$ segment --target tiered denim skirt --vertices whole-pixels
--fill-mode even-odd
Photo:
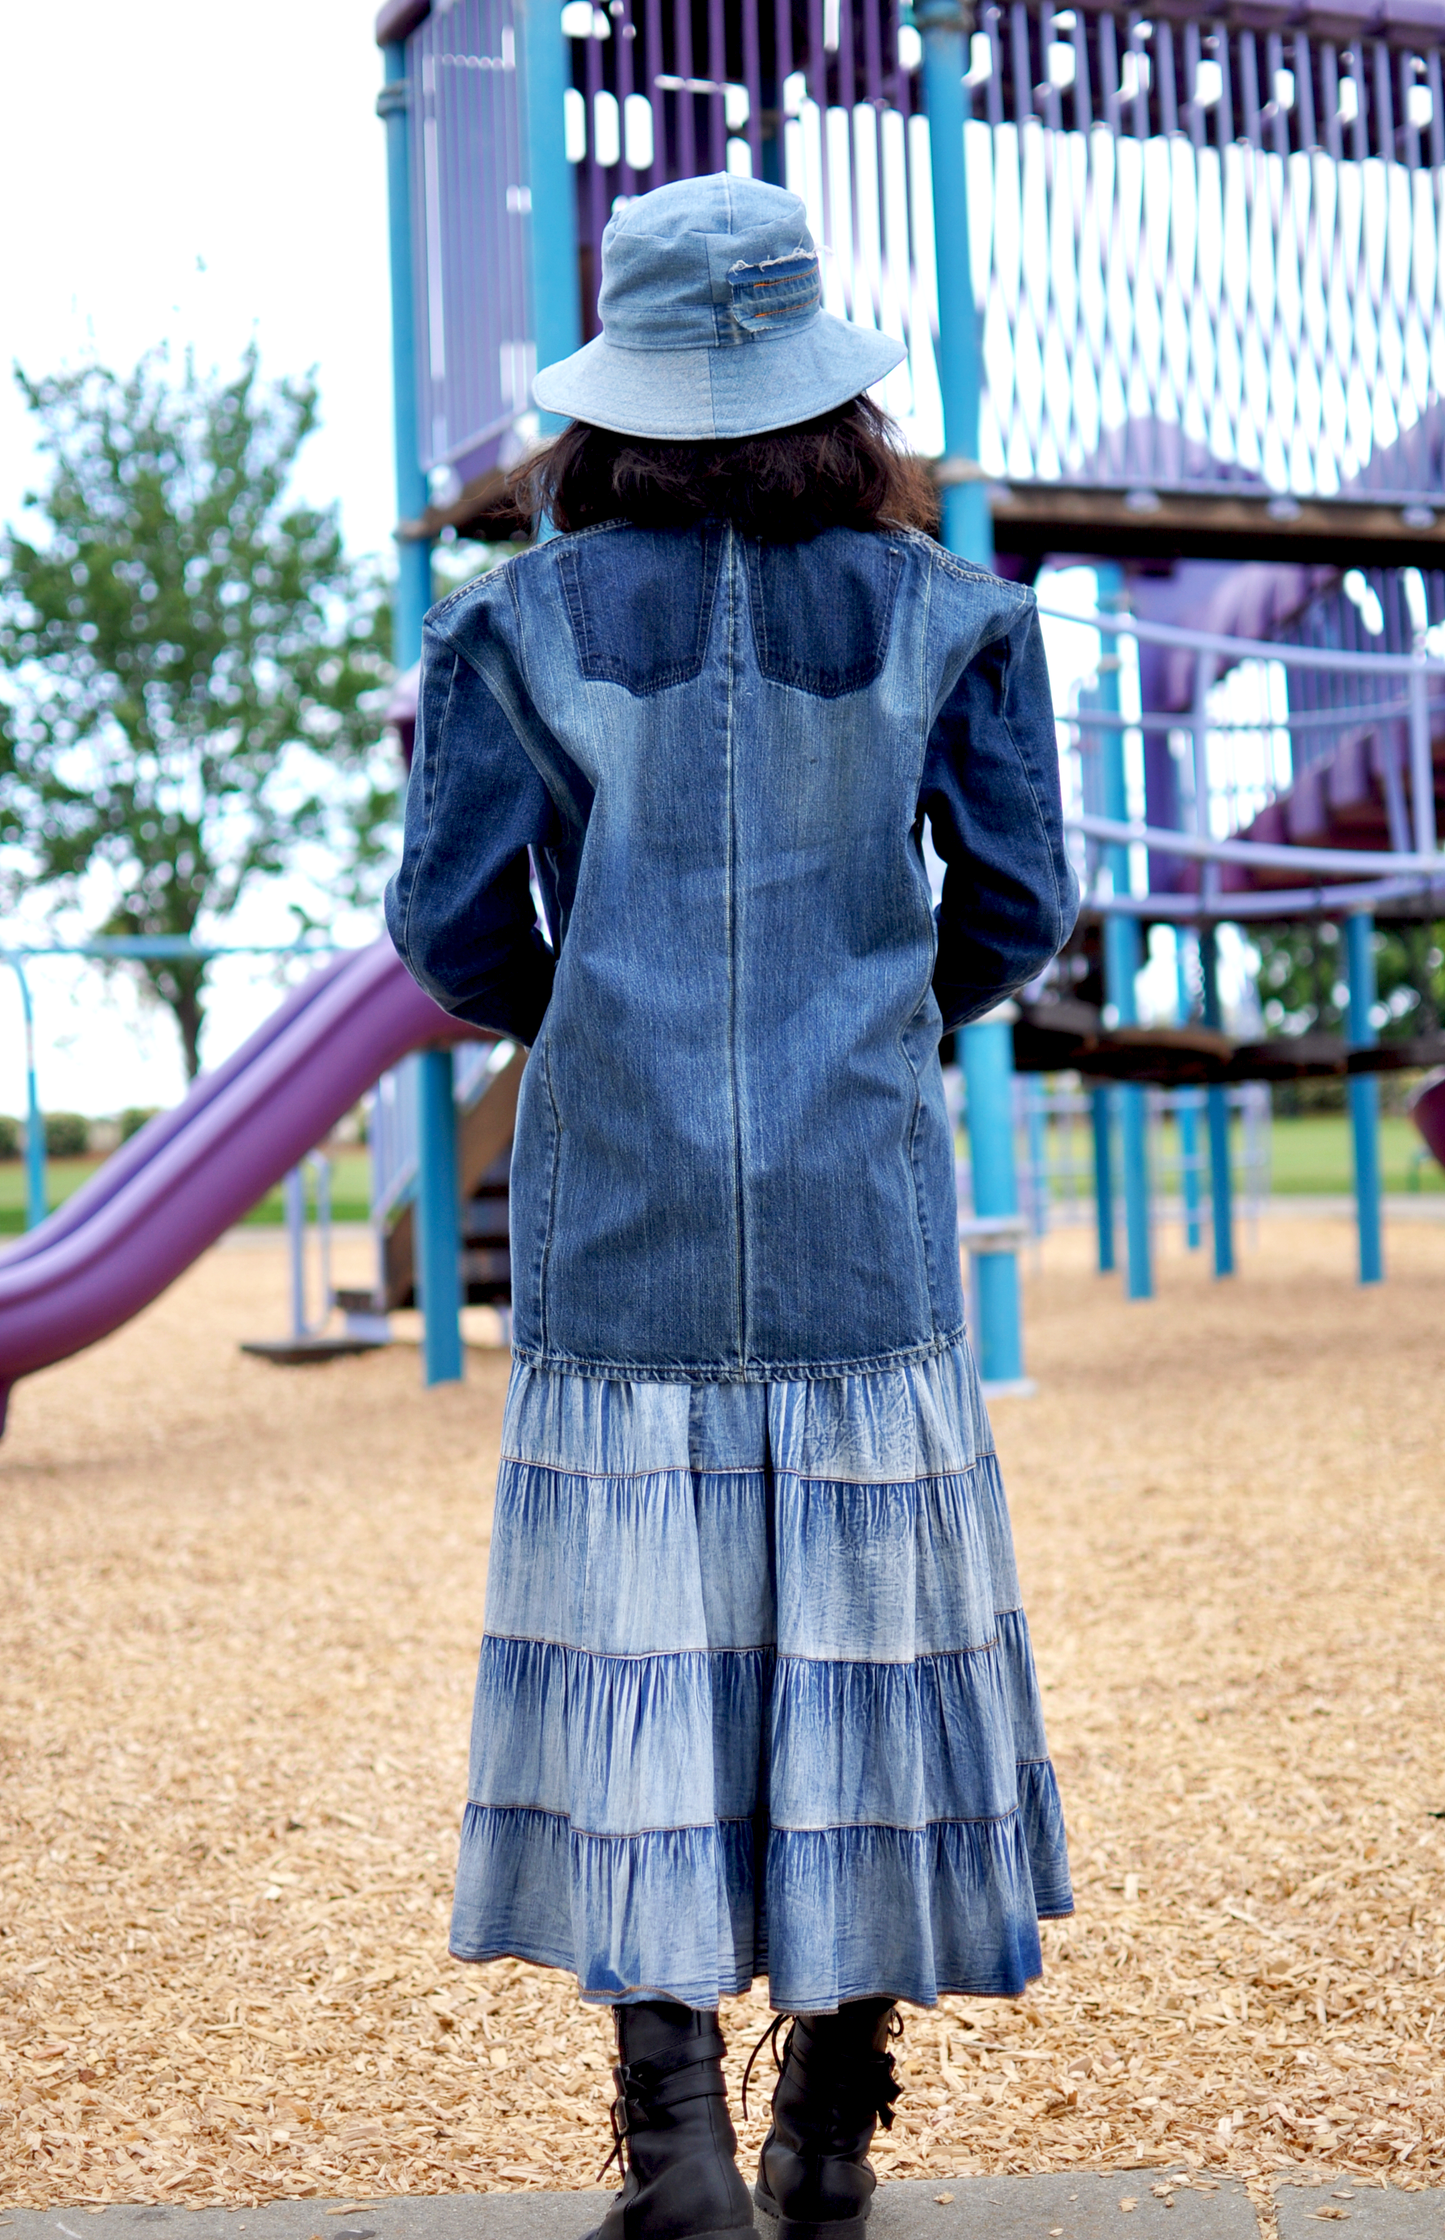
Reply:
[[[574,1971],[584,1998],[611,2003],[661,1995],[708,2009],[766,1972],[775,2008],[816,2013],[870,1994],[930,2004],[942,1993],[1015,1995],[1041,1968],[1037,1920],[1072,1910],[1064,1832],[1017,1583],[1005,1497],[970,1354],[960,1345],[885,1372],[770,1383],[629,1382],[516,1365],[508,1394],[451,1946],[464,1961],[513,1956]]]

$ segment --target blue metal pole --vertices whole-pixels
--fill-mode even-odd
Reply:
[[[991,519],[977,459],[981,364],[977,311],[971,272],[964,128],[968,111],[964,83],[972,12],[958,0],[915,0],[914,22],[922,37],[924,106],[928,118],[939,319],[938,370],[944,417],[945,457],[941,463],[943,540],[948,549],[990,568],[994,556]]]
[[[1185,1090],[1180,1095],[1176,1109],[1186,1241],[1188,1249],[1198,1249],[1201,1243],[1199,1153],[1198,1123],[1200,1100],[1197,1091]],[[1193,1009],[1193,994],[1187,964],[1187,932],[1179,928],[1175,934],[1178,1018],[1181,1026],[1188,1025]]]
[[[975,1024],[960,1038],[965,1082],[975,1212],[995,1216],[1017,1216],[1018,1200],[1012,1113],[1012,1023],[1004,1018],[992,1018]],[[1019,1280],[1016,1251],[982,1251],[975,1256],[979,1323],[977,1354],[980,1378],[993,1391],[1026,1388],[1022,1355]]]
[[[538,371],[570,355],[582,344],[574,178],[565,147],[565,94],[571,82],[569,42],[561,29],[561,12],[554,0],[527,0],[521,20],[529,175],[533,337]],[[560,415],[539,414],[542,434],[557,434],[567,423]]]
[[[1098,1268],[1100,1273],[1112,1272],[1116,1266],[1110,1095],[1108,1088],[1096,1087],[1091,1094],[1096,1207]]]
[[[400,523],[414,523],[426,510],[429,493],[421,458],[415,337],[415,299],[412,245],[410,146],[410,86],[406,76],[406,46],[398,41],[383,48],[384,83],[376,104],[386,129],[392,332],[393,419],[398,514]],[[420,658],[423,620],[432,600],[430,541],[399,536],[393,630],[394,656],[398,669],[408,668]]]
[[[1120,1127],[1126,1246],[1126,1295],[1133,1300],[1153,1296],[1145,1088],[1139,1083],[1125,1083],[1116,1092]],[[1119,913],[1105,917],[1103,932],[1106,995],[1121,1026],[1138,1023],[1136,980],[1142,959],[1138,921]],[[1117,724],[1104,728],[1101,743],[1104,815],[1118,821],[1128,821],[1128,804],[1123,731]],[[1101,711],[1117,717],[1122,711],[1119,681],[1120,657],[1116,649],[1100,656],[1098,702]],[[1099,608],[1121,608],[1124,600],[1123,572],[1114,564],[1096,567]],[[1116,893],[1129,890],[1128,849],[1112,845],[1104,853]]]
[[[418,1300],[425,1318],[425,1382],[429,1385],[461,1379],[465,1368],[460,1326],[461,1252],[453,1059],[451,1050],[434,1048],[420,1052],[416,1069],[418,1174],[415,1204],[415,1276]]]
[[[12,956],[8,959],[16,975],[20,990],[24,1028],[26,1077],[26,1211],[27,1229],[37,1228],[47,1216],[46,1149],[44,1122],[39,1102],[35,1055],[34,1012],[27,977],[19,957]]]
[[[426,1051],[419,1057],[418,1168],[416,1203],[416,1286],[424,1315],[423,1368],[427,1385],[458,1379],[464,1374],[460,1324],[460,1240],[451,1051]],[[386,127],[391,286],[395,464],[399,521],[414,522],[425,511],[429,492],[421,460],[415,332],[410,127],[412,89],[406,75],[406,45],[398,41],[384,47],[384,83],[377,105]],[[406,669],[421,657],[423,621],[432,599],[430,542],[398,534],[393,636],[396,667]]]
[[[971,14],[958,0],[915,0],[914,20],[923,42],[923,93],[929,129],[939,324],[938,371],[944,418],[945,458],[940,464],[943,541],[948,549],[987,569],[994,563],[991,520],[977,460],[981,363],[976,305],[971,271],[964,133],[967,112],[964,79]],[[995,1019],[967,1025],[958,1037],[967,1093],[975,1213],[992,1216],[1017,1214],[1018,1200],[1013,1133],[1011,1024]],[[985,1384],[1016,1387],[1024,1380],[1017,1259],[1014,1252],[990,1252],[977,1257],[979,1368]]]
[[[1049,1209],[1048,1139],[1044,1084],[1040,1075],[1029,1075],[1025,1081],[1027,1134],[1030,1178],[1030,1226],[1033,1236],[1040,1238],[1047,1234]]]
[[[1364,1285],[1383,1281],[1383,1271],[1378,1078],[1373,1075],[1354,1075],[1349,1080],[1358,1235],[1359,1279]],[[1346,918],[1348,981],[1348,1040],[1354,1048],[1372,1047],[1378,1039],[1372,1016],[1376,995],[1373,915],[1362,911]]]
[[[1211,1194],[1215,1276],[1222,1277],[1235,1273],[1232,1221],[1232,1177],[1230,1157],[1230,1125],[1226,1091],[1222,1084],[1211,1084],[1206,1092],[1207,1117],[1210,1154]],[[1211,923],[1200,933],[1200,960],[1204,1025],[1218,1031],[1222,1026],[1222,1010],[1219,993],[1217,928]]]
[[[291,1267],[292,1336],[299,1339],[307,1334],[308,1326],[306,1310],[305,1254],[306,1193],[304,1168],[299,1164],[285,1175],[283,1189]]]

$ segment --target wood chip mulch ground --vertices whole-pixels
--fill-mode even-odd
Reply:
[[[607,2146],[608,2024],[557,1976],[514,1963],[467,1970],[446,1959],[445,1932],[506,1360],[474,1351],[465,1387],[423,1393],[414,1350],[288,1371],[239,1355],[235,1341],[283,1322],[281,1250],[220,1249],[108,1344],[19,1386],[0,1460],[0,2192],[8,2205],[229,2202],[592,2183]],[[1417,1224],[1391,1234],[1388,1285],[1360,1292],[1343,1223],[1272,1221],[1229,1286],[1170,1246],[1156,1303],[1131,1306],[1091,1272],[1083,1236],[1052,1238],[1028,1287],[1029,1346],[1040,1395],[994,1410],[1077,1869],[1078,1915],[1045,1931],[1045,1979],[1016,2004],[958,2000],[906,2022],[902,2113],[875,2159],[888,2176],[1151,2165],[1204,2186],[1226,2173],[1417,2185],[1445,2175],[1445,1226]],[[755,1997],[724,2010],[736,2069],[769,2017]]]

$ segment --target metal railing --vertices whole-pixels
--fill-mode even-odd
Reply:
[[[1102,910],[1180,920],[1298,916],[1369,907],[1376,902],[1437,893],[1445,912],[1445,862],[1436,835],[1434,721],[1445,711],[1445,661],[1424,651],[1378,652],[1248,639],[1105,613],[1080,616],[1043,602],[1043,613],[1097,630],[1110,644],[1122,639],[1184,651],[1195,659],[1197,684],[1191,713],[1116,713],[1088,705],[1088,691],[1059,719],[1066,812],[1087,901]],[[1242,795],[1250,815],[1287,797],[1295,780],[1293,744],[1297,731],[1313,741],[1317,761],[1319,739],[1373,735],[1402,727],[1407,741],[1407,773],[1393,772],[1398,796],[1392,800],[1388,765],[1381,791],[1393,846],[1386,850],[1308,845],[1238,837]],[[1108,734],[1166,730],[1181,759],[1181,829],[1103,816],[1102,756]],[[1218,704],[1226,676],[1251,668],[1325,683],[1337,697],[1327,709],[1261,708],[1258,717],[1222,715]],[[1225,866],[1242,872],[1293,874],[1301,884],[1267,892],[1225,888]],[[1198,867],[1198,893],[1162,889],[1153,878],[1157,867]],[[1249,788],[1241,787],[1239,764],[1247,752],[1253,764]],[[1120,851],[1127,851],[1128,885],[1119,883]]]

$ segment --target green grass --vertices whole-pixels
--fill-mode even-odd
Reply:
[[[341,1153],[332,1164],[332,1218],[346,1222],[367,1221],[370,1213],[370,1162],[364,1147]],[[0,1161],[0,1235],[16,1235],[25,1229],[26,1184],[23,1160]],[[65,1200],[104,1162],[97,1156],[46,1161],[47,1203],[52,1210]],[[246,1225],[280,1225],[284,1220],[284,1204],[279,1187],[260,1200],[244,1218]]]
[[[1282,1194],[1319,1195],[1344,1194],[1353,1191],[1351,1130],[1348,1115],[1326,1113],[1274,1120],[1271,1132],[1273,1191]],[[1380,1125],[1383,1189],[1390,1194],[1445,1191],[1445,1170],[1429,1155],[1413,1122],[1403,1116],[1383,1116]]]
[[[1344,1195],[1353,1191],[1349,1118],[1344,1114],[1315,1114],[1274,1121],[1272,1129],[1273,1190],[1289,1195]],[[1422,1139],[1408,1118],[1388,1115],[1380,1121],[1384,1189],[1389,1193],[1445,1193],[1445,1171],[1424,1150]],[[333,1219],[345,1222],[364,1222],[369,1218],[370,1164],[365,1148],[343,1151],[332,1164]],[[22,1160],[0,1161],[0,1236],[24,1231],[25,1172]],[[103,1162],[97,1157],[47,1161],[47,1200],[54,1209]],[[244,1217],[245,1225],[276,1226],[285,1220],[280,1188],[269,1191]]]

